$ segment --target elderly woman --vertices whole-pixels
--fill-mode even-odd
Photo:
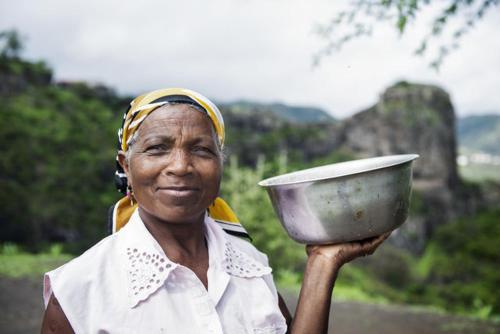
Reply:
[[[277,292],[266,257],[245,240],[233,234],[245,234],[230,207],[218,197],[223,165],[224,122],[217,107],[200,94],[186,89],[164,89],[145,94],[133,100],[119,132],[120,148],[117,158],[119,165],[117,175],[118,187],[128,194],[114,206],[113,229],[117,231],[91,248],[79,257],[46,275],[44,284],[45,314],[42,327],[42,333],[309,333],[326,333],[332,291],[340,266],[356,257],[372,253],[388,235],[364,241],[343,244],[307,247],[308,259],[296,312],[293,320]]]

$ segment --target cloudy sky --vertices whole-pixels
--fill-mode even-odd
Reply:
[[[27,37],[24,55],[31,59],[44,59],[54,68],[57,80],[83,80],[107,84],[120,92],[134,95],[152,89],[174,86],[192,88],[218,101],[248,99],[263,102],[282,102],[295,105],[309,105],[323,108],[340,119],[373,104],[384,89],[400,79],[440,85],[450,93],[457,112],[460,116],[488,112],[500,113],[500,7],[495,8],[462,40],[461,48],[450,56],[438,73],[428,67],[430,59],[411,55],[431,18],[430,9],[402,37],[390,26],[378,26],[371,38],[363,38],[355,41],[323,61],[319,67],[313,69],[312,58],[324,43],[314,32],[314,25],[325,22],[345,6],[347,2],[328,0],[217,0],[181,1],[159,0],[128,1],[102,0],[70,1],[63,0],[0,0],[0,30],[15,28]]]

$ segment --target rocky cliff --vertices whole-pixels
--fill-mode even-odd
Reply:
[[[440,88],[433,86],[403,83],[398,83],[385,91],[376,105],[351,117],[344,122],[342,128],[342,145],[364,156],[410,153],[417,153],[421,155],[420,159],[416,161],[414,173],[417,187],[445,187],[449,189],[454,188],[458,181],[456,163],[456,148],[454,129],[455,119],[453,107],[448,94]]]
[[[421,156],[414,164],[414,211],[409,220],[398,232],[395,241],[404,246],[413,247],[416,251],[420,250],[436,226],[447,222],[456,216],[456,204],[459,196],[460,182],[457,171],[456,160],[455,119],[454,110],[448,94],[441,88],[434,86],[400,82],[388,88],[382,95],[378,103],[372,107],[356,114],[342,123],[335,140],[339,142],[337,149],[349,149],[361,157],[368,157],[395,154],[416,153]]]

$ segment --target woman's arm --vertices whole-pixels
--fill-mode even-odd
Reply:
[[[69,334],[74,332],[71,326],[60,305],[53,293],[50,298],[46,309],[44,315],[41,332],[43,334],[51,334],[55,333],[60,334]]]
[[[364,256],[372,254],[375,250],[390,234],[390,232],[375,238],[372,238],[361,241],[339,244],[317,246],[308,245],[307,250],[308,258],[296,311],[291,327],[287,333],[300,334],[314,334],[327,333],[332,292],[339,271],[342,265],[360,256]]]

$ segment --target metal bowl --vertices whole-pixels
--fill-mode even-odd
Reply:
[[[344,162],[303,170],[274,177],[262,181],[258,184],[266,188],[278,218],[290,237],[299,243],[312,244],[325,244],[359,240],[379,235],[397,228],[406,220],[408,213],[412,179],[412,162],[420,156],[414,154],[378,157]]]

